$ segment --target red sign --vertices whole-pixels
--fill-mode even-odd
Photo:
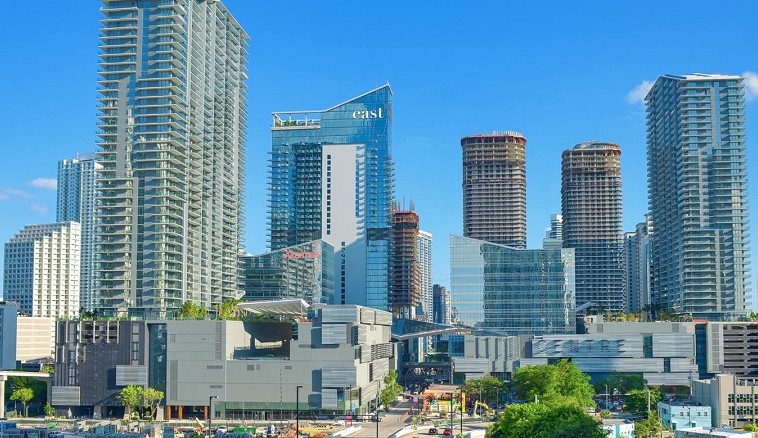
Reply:
[[[285,254],[285,258],[290,259],[314,259],[319,258],[319,254],[316,252],[300,252],[286,251]]]

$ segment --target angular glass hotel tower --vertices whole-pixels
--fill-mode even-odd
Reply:
[[[248,36],[220,1],[162,0],[129,1],[103,0],[100,42],[99,146],[98,161],[103,167],[98,172],[95,271],[102,313],[113,315],[161,316],[190,300],[206,307],[240,295],[238,252],[242,235],[243,182],[245,165],[246,93],[246,49]]]
[[[270,246],[272,251],[315,240],[322,239],[335,248],[334,303],[359,304],[383,310],[388,310],[390,242],[392,238],[391,225],[392,202],[394,198],[394,179],[391,155],[392,95],[391,87],[387,84],[325,110],[278,112],[273,113],[269,206]]]
[[[652,236],[653,256],[652,301],[673,313],[715,320],[728,320],[745,314],[748,241],[747,179],[745,135],[743,77],[717,74],[687,74],[660,76],[646,97],[649,206],[654,230]]]

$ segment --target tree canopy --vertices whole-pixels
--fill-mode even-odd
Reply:
[[[191,301],[185,301],[178,313],[177,316],[181,318],[194,319],[205,319],[207,316],[207,310],[204,306],[200,306],[195,303]]]
[[[660,434],[663,428],[657,415],[657,413],[653,413],[649,418],[641,420],[635,421],[635,438],[657,438]]]
[[[643,389],[641,390],[633,390],[628,393],[624,406],[624,410],[628,412],[640,415],[648,415],[648,389]],[[650,404],[651,410],[655,411],[655,408],[662,395],[660,389],[656,388],[649,388],[650,392]]]
[[[602,429],[599,422],[588,415],[576,404],[563,402],[553,403],[543,403],[512,404],[504,411],[490,430],[490,436],[494,438],[605,438],[606,434]]]
[[[385,388],[381,392],[380,396],[381,402],[385,407],[387,407],[394,403],[402,391],[402,387],[396,382],[398,375],[396,371],[390,370],[388,375],[384,377]]]
[[[567,360],[563,359],[554,365],[534,365],[520,368],[513,374],[512,385],[518,398],[527,402],[534,401],[535,395],[539,401],[547,403],[560,402],[573,403],[580,407],[589,406],[595,406],[592,398],[594,391],[589,382],[590,377],[582,372],[572,363]]]
[[[239,319],[241,315],[241,312],[238,307],[240,300],[236,299],[228,299],[217,305],[215,307],[218,318],[224,320],[228,320]]]
[[[481,401],[488,402],[496,399],[498,392],[504,385],[502,381],[494,377],[489,376],[485,376],[477,379],[468,380],[464,383],[463,388],[464,392],[469,396],[477,397]]]
[[[24,411],[24,415],[28,415],[27,404],[34,396],[34,391],[30,388],[20,388],[15,390],[14,390],[10,397],[11,401],[18,401],[22,402]]]

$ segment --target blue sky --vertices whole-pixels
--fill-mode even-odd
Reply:
[[[266,244],[266,160],[270,145],[271,111],[326,108],[389,81],[394,91],[393,153],[396,164],[397,199],[414,200],[423,228],[434,234],[434,281],[449,285],[449,235],[462,232],[460,137],[495,130],[520,130],[527,138],[527,215],[529,247],[539,247],[551,214],[560,212],[560,152],[586,140],[613,141],[621,145],[625,230],[631,230],[647,211],[644,108],[635,89],[665,73],[717,72],[735,74],[758,71],[758,2],[746,0],[723,3],[705,1],[469,2],[268,2],[245,0],[223,1],[250,35],[250,61],[246,251],[264,252]],[[95,0],[43,1],[6,3],[0,21],[0,148],[0,241],[5,242],[25,224],[54,221],[56,161],[94,150],[99,4]],[[755,193],[758,168],[752,142],[758,131],[758,97],[749,100],[746,110],[750,193]],[[751,96],[758,96],[758,76],[751,76]],[[757,224],[753,198],[750,221]]]

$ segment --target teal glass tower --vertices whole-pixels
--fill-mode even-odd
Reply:
[[[458,323],[475,328],[475,333],[503,336],[523,334],[574,334],[576,329],[574,249],[556,247],[541,249],[521,249],[465,237],[452,235],[450,238],[452,305],[457,312]]]
[[[390,247],[392,202],[394,198],[394,179],[391,153],[392,89],[387,84],[325,110],[273,112],[269,203],[270,247],[272,251],[320,239],[334,247],[334,303],[363,305],[383,310],[388,309]]]
[[[649,203],[653,230],[652,237],[653,264],[652,283],[652,301],[673,313],[714,320],[727,320],[745,316],[748,243],[747,192],[743,77],[718,74],[667,75],[658,78],[646,98],[647,112],[647,146]]]
[[[238,255],[243,232],[243,214],[246,126],[247,34],[220,1],[188,0],[103,0],[100,31],[99,146],[97,161],[103,167],[98,170],[96,226],[95,279],[102,313],[109,315],[162,317],[189,301],[208,307],[239,295],[241,290]]]

